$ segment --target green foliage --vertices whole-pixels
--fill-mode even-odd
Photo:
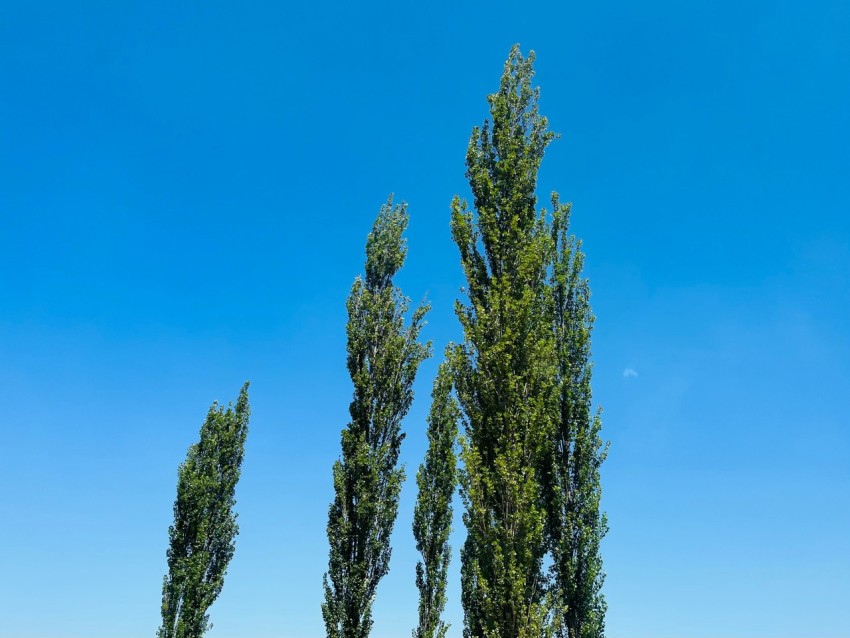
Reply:
[[[399,495],[405,472],[397,464],[403,434],[399,427],[413,400],[412,385],[420,363],[430,354],[430,345],[419,344],[418,338],[428,306],[420,306],[413,313],[410,325],[405,328],[405,315],[410,303],[392,283],[393,277],[402,266],[406,255],[406,247],[402,235],[408,223],[406,205],[393,206],[391,199],[381,209],[366,243],[366,280],[356,279],[347,302],[348,317],[347,334],[348,369],[354,385],[354,395],[349,409],[351,420],[341,435],[342,457],[333,465],[334,500],[329,508],[328,537],[330,546],[328,571],[324,578],[325,601],[322,610],[328,638],[367,638],[372,627],[371,610],[378,583],[388,570],[391,551],[389,543],[397,512]]]
[[[451,550],[448,542],[452,520],[452,498],[457,484],[456,463],[454,448],[458,433],[459,409],[451,394],[452,388],[451,373],[447,363],[442,363],[434,383],[427,433],[429,444],[424,463],[420,467],[417,474],[418,497],[414,512],[413,529],[417,549],[423,557],[416,565],[416,584],[419,590],[419,625],[413,632],[413,638],[444,638],[448,627],[440,618],[446,602],[446,590],[447,572]]]
[[[467,281],[468,307],[458,303],[457,310],[466,340],[452,351],[451,363],[465,427],[460,478],[468,536],[462,551],[462,583],[466,638],[537,637],[554,632],[564,638],[602,638],[606,603],[600,591],[604,578],[599,545],[608,528],[604,514],[600,514],[600,467],[608,451],[600,436],[601,418],[591,410],[590,337],[593,323],[588,282],[582,275],[584,256],[579,242],[569,234],[570,205],[562,205],[554,193],[551,224],[545,210],[537,212],[536,178],[546,146],[554,137],[537,108],[538,90],[531,88],[533,53],[525,60],[515,46],[507,60],[498,92],[488,97],[492,121],[474,129],[467,153],[467,174],[473,194],[476,215],[457,197],[452,205],[452,230]],[[541,567],[547,553],[552,563],[547,574]]]
[[[210,626],[207,611],[220,593],[228,564],[234,553],[238,527],[233,509],[235,502],[234,491],[240,475],[250,412],[246,382],[241,391],[235,407],[229,406],[226,410],[213,403],[200,432],[200,441],[189,448],[186,459],[178,471],[177,497],[174,506],[174,524],[169,528],[168,571],[163,584],[162,625],[157,634],[158,638],[200,638]]]
[[[553,590],[566,612],[559,634],[564,638],[601,638],[604,634],[604,618],[607,606],[601,592],[604,576],[599,544],[607,531],[606,516],[600,512],[601,485],[599,469],[608,452],[600,436],[601,416],[592,412],[590,346],[594,317],[591,310],[589,284],[582,274],[584,258],[580,242],[568,233],[570,206],[560,204],[557,195],[553,195],[553,220],[552,233],[555,249],[551,283],[554,325],[558,358],[558,374],[559,400],[557,426],[550,451],[551,456],[545,474],[548,479],[545,492],[549,517],[547,533],[552,558]]]
[[[547,271],[553,246],[544,213],[536,211],[536,178],[545,148],[554,137],[537,108],[538,91],[531,87],[533,52],[526,60],[514,46],[505,65],[498,92],[488,97],[492,121],[474,129],[467,152],[467,175],[474,198],[476,217],[457,196],[452,205],[452,232],[466,277],[469,306],[458,302],[456,310],[464,331],[464,342],[453,349],[451,359],[455,385],[465,427],[461,450],[463,465],[460,478],[467,538],[462,550],[462,595],[466,638],[537,638],[550,632],[554,614],[546,594],[546,578],[543,572],[545,511],[539,474],[552,436],[557,396],[553,381],[557,372],[554,337],[551,325]]]

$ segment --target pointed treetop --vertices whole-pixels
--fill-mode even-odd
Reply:
[[[366,284],[372,290],[385,288],[403,264],[407,253],[406,239],[402,236],[408,224],[407,204],[393,205],[393,197],[391,194],[387,201],[381,208],[379,214],[367,239],[366,250]]]

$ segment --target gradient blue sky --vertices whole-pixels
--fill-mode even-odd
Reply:
[[[340,429],[346,424],[350,387],[344,364],[344,299],[362,265],[364,236],[389,192],[410,203],[409,259],[398,281],[414,300],[427,295],[434,306],[425,333],[438,350],[460,334],[451,306],[463,281],[447,224],[452,194],[467,194],[463,159],[470,128],[482,121],[511,44],[536,49],[542,111],[561,135],[543,161],[540,194],[556,189],[574,205],[574,229],[585,241],[596,313],[594,389],[612,445],[603,480],[611,531],[604,544],[610,638],[847,638],[850,634],[850,219],[850,4],[844,1],[503,3],[112,2],[0,3],[0,509],[0,638],[140,638],[156,632],[176,471],[212,400],[228,401],[251,379],[253,415],[238,503],[242,531],[222,596],[212,609],[212,638],[318,638],[324,634],[319,607],[327,557],[325,523]],[[403,492],[391,566],[376,599],[374,638],[406,636],[416,622],[411,480]],[[437,359],[422,365],[402,455],[411,478],[424,452],[424,417]],[[462,635],[456,552],[447,614],[452,638]]]

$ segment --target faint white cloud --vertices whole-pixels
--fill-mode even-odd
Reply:
[[[628,378],[636,378],[639,376],[637,371],[634,369],[629,367],[624,369],[623,373],[623,377]]]

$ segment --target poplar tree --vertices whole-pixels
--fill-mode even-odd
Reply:
[[[458,433],[459,409],[452,395],[452,381],[448,362],[440,365],[433,387],[431,409],[427,420],[428,424],[427,435],[429,444],[425,459],[416,476],[418,496],[414,512],[413,531],[417,549],[423,557],[416,565],[416,584],[419,591],[419,623],[413,634],[413,638],[444,638],[449,626],[440,619],[446,603],[447,572],[451,549],[448,541],[452,522],[452,498],[457,484],[456,461],[454,448]]]
[[[553,592],[566,612],[558,634],[564,638],[601,638],[604,634],[604,618],[607,607],[601,589],[604,580],[600,544],[607,530],[607,519],[600,509],[601,488],[600,467],[607,454],[607,447],[600,437],[601,415],[592,411],[590,347],[594,317],[591,310],[589,282],[583,275],[584,257],[580,242],[569,233],[570,204],[561,205],[556,194],[552,196],[553,216],[552,234],[555,248],[551,282],[554,326],[558,364],[557,382],[559,389],[558,414],[546,474],[549,480],[545,493],[549,519],[547,527],[549,546],[552,556]]]
[[[201,428],[199,441],[189,448],[185,462],[179,466],[176,499],[174,505],[174,523],[169,529],[168,572],[163,581],[162,624],[157,633],[158,638],[200,638],[210,626],[207,611],[221,592],[228,564],[233,556],[238,527],[233,509],[235,504],[235,488],[240,476],[250,412],[247,389],[249,384],[244,383],[234,409],[231,404],[226,410],[213,403]]]
[[[405,316],[410,302],[393,283],[393,277],[403,265],[407,251],[403,233],[409,223],[405,204],[393,207],[391,198],[380,211],[366,242],[365,279],[356,278],[347,302],[347,366],[354,385],[353,399],[349,406],[350,421],[341,434],[341,457],[333,466],[334,499],[330,506],[327,530],[330,547],[328,571],[323,579],[325,599],[322,610],[328,638],[367,638],[372,626],[371,610],[378,583],[388,571],[391,550],[389,541],[397,514],[400,489],[405,472],[397,463],[402,440],[401,421],[408,411],[413,397],[412,385],[419,365],[430,353],[430,344],[419,344],[418,338],[428,307],[423,304],[414,311],[409,325],[405,326]]]
[[[456,302],[465,340],[451,352],[455,387],[463,415],[461,490],[467,537],[461,552],[465,638],[537,638],[550,632],[554,613],[547,597],[546,577],[541,565],[546,551],[544,532],[546,517],[540,474],[552,435],[557,394],[553,380],[557,375],[547,273],[553,246],[544,211],[538,211],[535,191],[539,166],[547,145],[554,137],[537,108],[539,91],[531,86],[533,53],[524,59],[516,45],[506,62],[498,91],[488,97],[491,119],[474,128],[467,151],[467,175],[473,196],[475,213],[457,196],[452,203],[452,236],[460,251],[469,303]]]

